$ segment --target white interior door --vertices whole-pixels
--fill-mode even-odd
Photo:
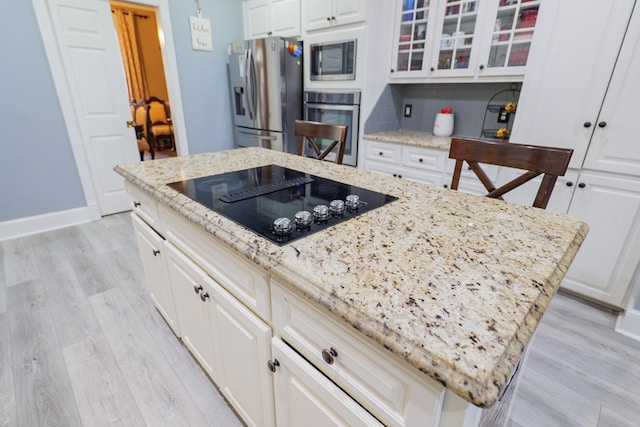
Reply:
[[[56,37],[56,42],[74,112],[100,213],[106,215],[131,209],[124,187],[124,179],[112,170],[116,164],[138,161],[138,156],[134,130],[126,126],[127,120],[131,120],[127,98],[125,77],[111,15],[109,2],[105,0],[48,0],[47,12]]]

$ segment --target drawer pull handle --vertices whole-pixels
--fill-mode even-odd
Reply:
[[[330,365],[334,364],[335,359],[338,355],[337,350],[336,352],[335,348],[331,347],[330,349],[323,349],[322,352],[322,357],[325,362]]]
[[[200,298],[203,302],[207,301],[205,300],[210,297],[208,293],[206,292],[201,294],[200,293]]]
[[[202,285],[194,285],[194,290],[196,294],[199,294],[203,289]]]
[[[158,256],[160,254],[160,250],[154,249],[153,251],[153,255],[156,256]]]
[[[133,204],[134,208],[137,208],[141,206],[141,203],[137,201],[133,201]]]
[[[272,360],[268,360],[267,364],[268,368],[271,372],[275,373],[278,366],[280,366],[280,364],[277,360],[277,359]]]

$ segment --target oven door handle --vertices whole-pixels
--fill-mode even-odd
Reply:
[[[322,109],[331,110],[350,111],[354,111],[358,109],[360,107],[357,105],[350,105],[328,104],[319,104],[305,103],[306,108]]]
[[[277,140],[277,137],[275,136],[265,136],[248,132],[238,131],[238,133],[246,136],[251,137],[255,139],[260,139],[269,140],[274,141],[272,140]]]

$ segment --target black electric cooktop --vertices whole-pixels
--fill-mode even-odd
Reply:
[[[244,170],[186,180],[167,184],[172,188],[218,213],[251,230],[277,244],[282,245],[303,237],[384,205],[398,199],[395,197],[275,165],[269,165]]]

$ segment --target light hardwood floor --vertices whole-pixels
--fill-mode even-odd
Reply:
[[[133,426],[232,426],[241,424],[215,387],[166,325],[148,298],[129,214],[108,216],[99,221],[0,243],[0,426],[95,426],[110,425]],[[512,393],[510,411],[500,407],[509,417],[506,423],[508,427],[598,426],[640,426],[640,343],[613,332],[615,314],[561,293],[554,298],[537,331]]]

